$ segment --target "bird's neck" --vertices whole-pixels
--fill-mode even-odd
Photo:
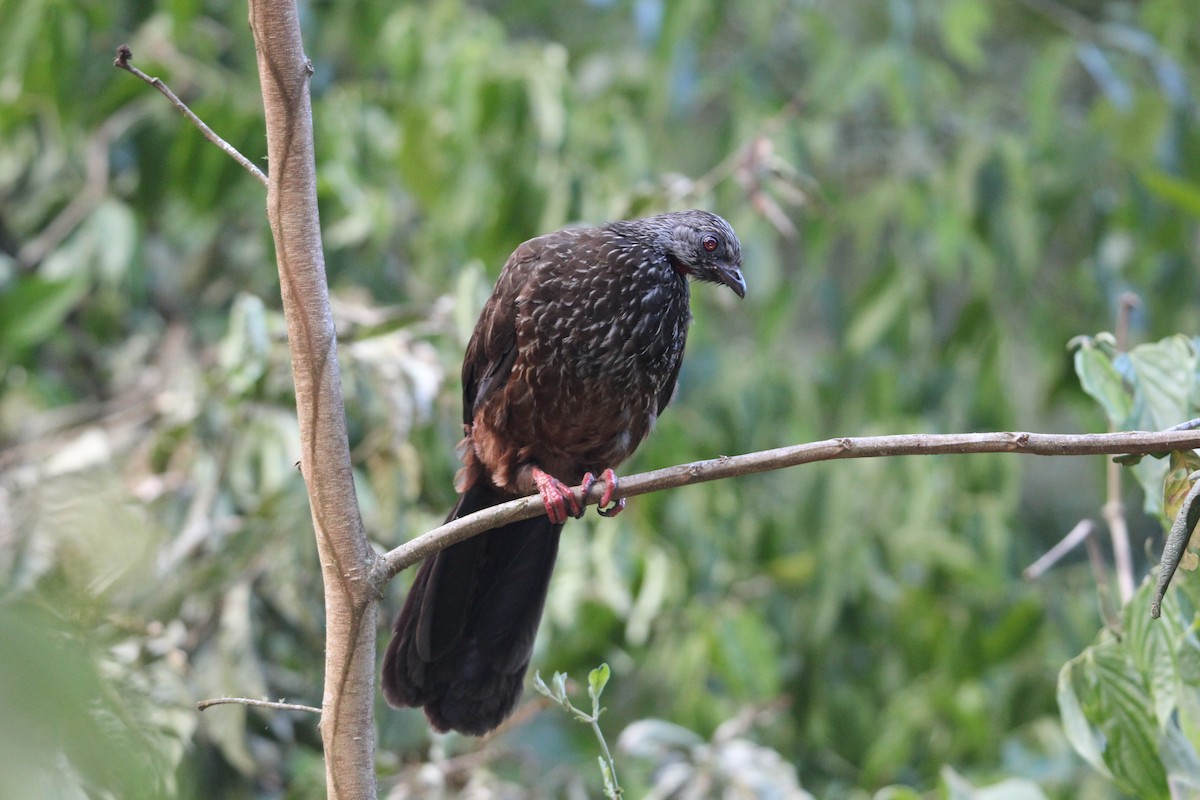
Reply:
[[[667,254],[667,259],[673,270],[686,281],[687,277],[692,273],[691,269],[686,266],[683,262],[672,255]]]

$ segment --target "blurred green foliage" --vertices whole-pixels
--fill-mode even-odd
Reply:
[[[1200,186],[1200,6],[1190,0],[899,0],[862,2],[667,0],[433,1],[417,4],[311,2],[301,6],[313,80],[320,199],[360,496],[371,536],[387,548],[437,524],[452,502],[458,361],[476,314],[503,259],[523,239],[565,225],[700,205],[730,218],[745,244],[747,301],[700,291],[678,399],[627,471],[837,435],[1006,429],[1099,431],[1118,394],[1084,368],[1081,390],[1066,342],[1112,327],[1119,296],[1134,291],[1133,343],[1196,333]],[[160,3],[29,0],[0,5],[0,574],[0,771],[19,796],[323,797],[319,739],[312,718],[226,706],[195,714],[194,700],[229,693],[319,703],[323,638],[319,579],[297,454],[290,380],[262,189],[142,83],[109,67],[115,46],[128,41],[140,69],[163,78],[216,130],[254,161],[266,153],[246,7],[217,0]],[[1031,585],[1019,570],[1103,502],[1102,461],[978,456],[830,463],[639,498],[619,520],[573,523],[565,538],[534,667],[580,675],[603,661],[613,666],[604,719],[623,780],[630,797],[711,774],[825,798],[1157,796],[1197,742],[1191,705],[1174,718],[1145,658],[1160,651],[1190,665],[1186,602],[1158,645],[1098,630],[1096,583],[1080,557]],[[601,790],[589,731],[533,699],[522,721],[466,759],[476,743],[430,736],[419,713],[380,711],[379,774],[393,796],[564,796]],[[1112,740],[1112,696],[1089,663],[1124,677],[1154,702],[1129,729],[1144,734],[1134,765],[1095,743]],[[1162,527],[1127,497],[1141,578]],[[1136,348],[1111,370],[1153,405],[1178,386],[1144,383]],[[1177,671],[1179,697],[1194,705],[1195,677]],[[1063,728],[1056,699],[1076,696]]]

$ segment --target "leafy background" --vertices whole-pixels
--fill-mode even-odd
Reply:
[[[744,242],[749,297],[700,290],[678,399],[625,472],[838,435],[999,430],[1103,431],[1114,409],[1152,408],[1193,417],[1196,393],[1136,371],[1161,360],[1194,381],[1200,202],[1200,6],[1190,0],[891,0],[884,2],[625,0],[430,3],[313,2],[301,5],[313,82],[321,209],[360,497],[372,540],[385,549],[437,524],[452,502],[458,362],[476,314],[505,256],[523,239],[565,225],[701,205],[730,218]],[[265,158],[261,108],[245,5],[215,0],[92,3],[29,0],[0,7],[0,642],[0,762],[5,796],[323,797],[319,737],[311,717],[224,706],[197,714],[194,700],[231,693],[319,703],[322,629],[319,577],[297,459],[291,388],[262,189],[144,85],[108,66],[120,42],[251,160]],[[534,666],[582,678],[602,660],[612,665],[603,718],[629,796],[712,796],[727,788],[762,797],[1156,797],[1198,786],[1193,576],[1181,574],[1168,625],[1146,629],[1141,598],[1106,627],[1098,608],[1111,602],[1080,554],[1033,583],[1020,570],[1105,501],[1102,460],[974,456],[830,463],[639,498],[619,520],[575,522],[565,537]],[[379,774],[391,796],[578,797],[601,792],[591,733],[532,694],[515,725],[486,743],[430,735],[419,713],[380,710]],[[1162,540],[1161,491],[1126,484],[1138,580],[1147,574]],[[1067,342],[1112,328],[1120,296],[1136,293],[1130,340],[1160,349],[1136,358],[1085,340],[1081,388]],[[398,608],[409,575],[393,582],[388,604]]]

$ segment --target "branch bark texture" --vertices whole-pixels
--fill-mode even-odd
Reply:
[[[342,800],[374,797],[374,667],[377,590],[366,578],[376,558],[365,536],[353,483],[336,348],[336,336],[329,304],[318,215],[309,80],[313,67],[304,54],[296,3],[292,0],[249,0],[249,19],[255,42],[265,112],[268,152],[267,212],[274,239],[295,384],[301,443],[301,468],[306,481],[325,588],[326,656],[321,728],[325,755],[328,796]]]
[[[1125,432],[1105,434],[1050,434],[1019,432],[948,434],[907,434],[872,437],[845,437],[684,464],[622,478],[615,497],[628,497],[680,486],[780,469],[818,461],[852,458],[984,453],[1019,453],[1046,456],[1148,454],[1200,448],[1200,434],[1196,430],[1173,430],[1162,432]],[[512,521],[533,517],[546,511],[537,495],[498,505],[458,519],[426,533],[385,554],[377,568],[376,581],[380,583],[444,547]],[[596,485],[584,500],[588,505],[598,502],[604,488]]]

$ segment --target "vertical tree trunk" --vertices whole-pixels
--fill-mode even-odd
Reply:
[[[313,67],[304,54],[297,10],[294,0],[250,0],[250,24],[255,40],[264,103],[268,148],[268,218],[273,232],[292,359],[302,449],[301,468],[307,485],[324,583],[326,615],[326,656],[321,728],[325,754],[328,797],[341,800],[375,797],[373,703],[377,593],[368,576],[376,560],[364,533],[353,482],[336,350],[336,337],[329,304],[318,216],[309,81]]]

